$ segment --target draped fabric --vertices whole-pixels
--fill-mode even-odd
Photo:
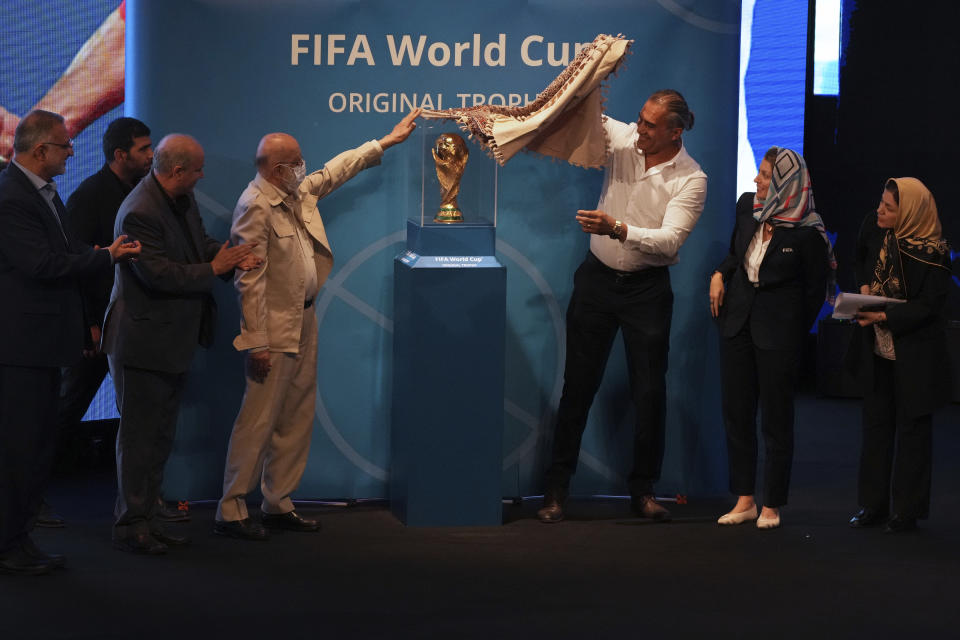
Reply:
[[[423,118],[454,120],[502,166],[521,149],[564,160],[574,165],[592,168],[603,167],[607,158],[608,140],[603,126],[604,112],[603,81],[619,68],[633,41],[621,37],[601,34],[581,50],[570,64],[532,103],[522,107],[510,107],[490,105],[424,111]]]
[[[780,148],[772,167],[772,178],[766,198],[762,202],[754,195],[754,217],[758,222],[790,228],[797,227],[814,227],[821,235],[826,245],[825,257],[830,267],[830,273],[827,284],[826,299],[831,304],[835,301],[837,264],[831,241],[827,235],[822,218],[816,213],[810,176],[803,158],[793,150]]]

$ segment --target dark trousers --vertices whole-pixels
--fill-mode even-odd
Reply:
[[[555,427],[552,462],[546,474],[547,491],[566,490],[577,465],[582,437],[591,405],[601,382],[612,345],[618,331],[622,331],[630,379],[631,398],[636,408],[634,440],[634,467],[628,479],[630,494],[636,496],[652,493],[654,484],[660,477],[664,447],[666,394],[665,387],[673,298],[668,269],[663,267],[625,274],[611,270],[590,253],[574,275],[574,289],[566,315],[567,333],[564,384]]]
[[[874,356],[874,380],[872,390],[865,395],[862,414],[863,436],[859,470],[858,501],[861,506],[884,513],[888,511],[892,495],[893,512],[905,518],[926,518],[929,512],[932,460],[932,416],[905,417],[898,415],[894,366],[895,362]]]
[[[798,349],[772,350],[757,348],[751,336],[748,319],[743,330],[734,337],[721,339],[722,377],[722,408],[727,438],[729,469],[729,487],[732,494],[740,496],[754,494],[758,459],[757,414],[760,408],[760,428],[764,442],[763,492],[762,505],[770,507],[777,507],[787,504],[794,446],[794,402],[799,364],[799,353]]]
[[[60,369],[55,367],[28,367],[0,365],[0,554],[17,547],[32,530],[48,483],[55,453],[57,425],[57,400],[60,381]]]
[[[63,368],[60,389],[59,421],[62,437],[70,432],[82,420],[109,371],[107,358],[105,354],[100,353],[93,357],[83,358],[78,364]]]
[[[111,358],[110,367],[114,382],[121,416],[116,446],[118,485],[115,528],[117,536],[148,531],[153,528],[153,520],[161,488],[164,468],[173,446],[179,410],[187,373],[171,373],[121,366]]]

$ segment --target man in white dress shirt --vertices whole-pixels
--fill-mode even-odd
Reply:
[[[320,529],[318,521],[303,518],[295,511],[290,495],[298,485],[307,461],[315,407],[317,367],[317,322],[313,302],[332,268],[333,258],[316,202],[368,167],[379,165],[384,150],[407,139],[415,127],[414,121],[421,111],[417,108],[400,121],[388,135],[335,156],[320,170],[307,175],[298,141],[284,132],[263,136],[256,152],[257,175],[240,196],[234,212],[231,239],[238,244],[257,243],[254,253],[266,261],[258,272],[235,275],[241,310],[241,331],[234,341],[235,348],[246,353],[246,392],[232,431],[226,462],[223,495],[218,506],[214,531],[219,535],[252,540],[266,540],[266,528],[310,532]],[[259,482],[262,493],[262,525],[249,517],[245,497]]]
[[[552,462],[546,474],[544,505],[537,515],[544,523],[561,521],[571,478],[576,469],[582,436],[591,404],[601,381],[616,332],[622,330],[629,369],[631,396],[637,410],[634,445],[634,467],[628,479],[633,509],[638,515],[658,521],[668,521],[671,514],[654,500],[653,486],[660,476],[664,445],[666,392],[665,387],[673,297],[667,266],[678,263],[678,251],[697,222],[706,198],[707,176],[684,149],[681,132],[693,128],[694,116],[680,92],[668,89],[653,93],[644,105],[636,123],[628,124],[608,118],[605,123],[610,153],[601,197],[596,210],[578,210],[576,218],[583,231],[592,235],[588,255],[575,273],[573,292],[567,313],[567,338],[564,385],[554,432]]]

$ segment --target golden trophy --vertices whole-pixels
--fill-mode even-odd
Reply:
[[[462,137],[454,133],[444,133],[439,136],[434,143],[432,150],[437,175],[441,190],[441,205],[434,219],[434,223],[456,223],[463,222],[464,218],[457,202],[460,183],[469,155],[468,149]]]

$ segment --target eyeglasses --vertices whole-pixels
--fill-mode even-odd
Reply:
[[[41,144],[45,144],[55,146],[64,149],[72,149],[74,145],[74,142],[71,138],[67,143],[60,143],[49,141],[38,143]]]

